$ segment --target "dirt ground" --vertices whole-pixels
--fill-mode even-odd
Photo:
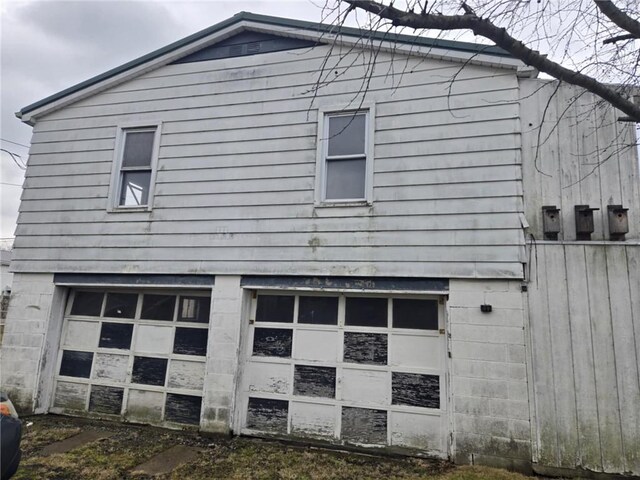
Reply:
[[[174,431],[149,427],[49,415],[23,418],[24,428],[22,445],[23,458],[15,479],[90,479],[95,480],[152,478],[145,475],[132,473],[135,467],[177,444],[201,448],[195,460],[181,465],[168,474],[154,477],[160,479],[302,480],[306,479],[339,480],[363,479],[390,480],[394,479],[469,480],[524,480],[528,477],[504,471],[480,467],[455,467],[443,461],[411,458],[396,458],[350,453],[248,438],[206,437],[190,432]],[[73,436],[86,429],[109,432],[111,436],[85,445],[65,453],[42,456],[42,449],[46,446]]]

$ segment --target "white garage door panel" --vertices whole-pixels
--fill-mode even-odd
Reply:
[[[413,296],[396,297],[377,295],[272,291],[262,291],[253,296],[240,386],[236,406],[237,427],[244,433],[317,438],[344,444],[379,446],[390,445],[420,450],[444,457],[447,453],[448,424],[446,402],[445,361],[444,308],[436,298]]]
[[[326,405],[291,401],[289,407],[291,422],[291,433],[297,434],[301,436],[307,435],[325,437],[336,437],[336,423],[337,407],[333,405]]]
[[[163,327],[147,325],[139,325],[137,329],[137,333],[135,337],[134,349],[139,352],[161,354],[168,354],[171,352],[173,344],[173,328],[169,327]]]
[[[357,369],[343,368],[341,380],[342,400],[359,405],[388,405],[390,401],[389,373],[385,371],[376,371]]]
[[[110,380],[116,382],[125,382],[127,378],[127,373],[129,362],[129,355],[120,355],[96,353],[94,367],[92,378],[99,379]]]
[[[129,389],[127,406],[125,414],[128,419],[135,421],[155,423],[161,421],[164,402],[164,394],[161,392],[154,392],[141,390]]]
[[[194,390],[202,390],[204,384],[205,364],[201,362],[185,361],[173,359],[170,364],[169,369],[168,388],[180,388]]]
[[[291,389],[291,364],[256,363],[250,371],[249,376],[249,391],[254,392],[258,392],[284,394],[290,393]]]
[[[294,359],[305,361],[321,361],[334,363],[338,361],[338,355],[339,337],[337,331],[308,330],[304,329],[297,329],[294,344]]]
[[[66,326],[65,337],[62,345],[71,349],[85,350],[86,349],[95,349],[98,343],[99,326],[96,322],[78,321],[68,321]]]
[[[443,451],[447,448],[443,441],[446,437],[446,424],[443,429],[443,418],[439,415],[428,415],[416,413],[408,413],[395,411],[390,414],[392,436],[391,437],[392,445],[406,447],[420,448],[429,451]]]
[[[440,336],[416,336],[392,334],[389,339],[389,364],[392,366],[419,368],[429,368],[438,371],[442,370],[442,365],[444,358],[444,345]]]

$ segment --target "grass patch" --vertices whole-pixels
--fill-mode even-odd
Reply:
[[[122,424],[52,416],[26,418],[34,424],[26,429],[23,440],[23,461],[14,479],[89,479],[93,480],[146,479],[146,475],[131,475],[130,470],[166,449],[179,444],[195,446],[203,450],[194,461],[179,467],[169,474],[153,478],[181,480],[185,479],[272,480],[487,480],[527,480],[524,476],[505,471],[480,467],[455,467],[444,461],[427,459],[382,457],[296,446],[264,440],[220,437],[212,439],[191,433]],[[66,453],[44,457],[38,454],[44,446],[76,434],[84,428],[112,431],[112,436],[86,445]]]

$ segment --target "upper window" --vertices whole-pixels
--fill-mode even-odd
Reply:
[[[150,206],[157,147],[157,126],[123,129],[121,133],[120,149],[117,160],[117,183],[112,194],[112,205],[117,208],[144,207]]]
[[[370,110],[359,110],[350,112],[324,113],[320,152],[321,161],[320,170],[322,174],[320,189],[320,201],[329,203],[338,202],[360,202],[370,200],[371,171],[370,145]]]

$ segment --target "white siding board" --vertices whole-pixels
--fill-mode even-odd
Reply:
[[[240,270],[246,274],[272,274],[275,270],[282,274],[305,275],[406,276],[408,272],[415,272],[415,276],[466,278],[518,278],[522,276],[522,266],[518,263],[504,263],[482,262],[475,263],[450,261],[442,262],[405,262],[401,260],[385,261],[377,258],[375,268],[371,262],[319,262],[308,259],[304,261],[273,262],[266,260],[256,262],[252,260],[198,261],[186,267],[189,274],[234,274]],[[60,272],[93,273],[112,273],[116,272],[178,274],[185,274],[185,267],[183,260],[162,259],[162,262],[153,261],[133,260],[93,259],[89,262],[67,261],[49,258],[43,259],[21,259],[19,271],[26,272],[51,271]]]
[[[537,442],[539,463],[544,465],[586,469],[598,472],[636,474],[640,471],[638,460],[640,374],[637,353],[638,337],[636,312],[638,291],[637,256],[640,250],[637,245],[611,244],[556,244],[546,243],[536,246],[537,253],[533,258],[531,282],[529,286],[529,325],[531,334],[533,394],[538,437]]]
[[[563,249],[545,249],[545,267],[546,275],[555,279],[555,289],[547,290],[548,320],[550,334],[548,347],[552,356],[555,399],[556,421],[564,427],[558,431],[557,440],[557,466],[569,468],[573,467],[578,453],[578,439],[576,411],[576,391],[573,383],[567,380],[574,378],[570,325],[567,321],[554,321],[559,318],[568,318],[569,314],[567,302],[567,276],[565,266],[565,258]]]
[[[519,163],[518,93],[516,75],[478,66],[465,67],[452,86],[448,79],[460,66],[432,59],[409,59],[384,53],[365,100],[376,102],[376,136],[373,205],[353,208],[315,208],[313,203],[316,153],[317,107],[350,102],[357,106],[363,66],[354,66],[321,91],[311,106],[312,90],[323,55],[316,49],[292,55],[288,52],[164,67],[47,116],[36,123],[27,189],[19,218],[16,267],[79,271],[218,272],[328,274],[520,277],[523,235],[517,213],[522,210]],[[116,126],[133,122],[163,121],[163,127],[153,210],[148,212],[107,213],[106,187],[109,179]]]
[[[619,393],[619,405],[622,436],[622,452],[624,456],[625,465],[624,471],[640,472],[640,383],[639,379],[640,359],[637,355],[630,295],[630,288],[640,289],[640,283],[633,286],[629,285],[630,275],[620,274],[618,269],[628,264],[625,246],[612,246],[606,249],[607,275],[610,302],[612,335],[617,379],[617,386]]]
[[[596,471],[602,471],[602,461],[600,450],[599,428],[597,424],[598,412],[596,397],[595,370],[593,351],[593,341],[590,322],[589,309],[589,303],[581,294],[569,294],[567,299],[569,327],[571,332],[571,349],[573,357],[574,377],[573,385],[577,394],[575,397],[578,434],[578,450],[577,461],[586,468]],[[585,251],[583,245],[565,249],[565,264],[567,272],[567,284],[571,286],[571,292],[581,292],[585,294],[588,290],[586,272]]]
[[[610,306],[609,302],[603,301],[602,293],[607,291],[608,287],[607,270],[605,247],[586,248],[588,290],[591,324],[593,338],[596,387],[596,396],[599,408],[598,417],[604,471],[624,471],[624,460],[622,446],[622,437],[619,408],[618,389]],[[610,298],[607,294],[604,298]]]
[[[380,250],[384,250],[385,257],[391,261],[414,262],[435,262],[441,260],[452,246],[432,246],[428,248],[409,246],[386,246],[382,247],[366,246],[344,247],[340,246],[329,249],[308,246],[300,247],[295,245],[284,250],[278,246],[266,246],[249,249],[242,249],[233,245],[219,246],[215,249],[207,247],[192,247],[184,251],[178,251],[173,247],[151,247],[147,245],[143,249],[146,262],[179,261],[193,263],[204,261],[224,261],[230,258],[242,258],[244,262],[271,261],[286,262],[290,261],[355,262],[365,262],[372,263],[380,260]],[[16,254],[15,260],[40,260],[52,257],[56,259],[89,262],[95,260],[95,245],[82,248],[76,247],[72,250],[65,247],[33,248],[21,248]],[[520,246],[501,246],[497,248],[490,246],[456,246],[456,262],[494,262],[499,263],[504,256],[518,257],[520,253]],[[124,261],[134,261],[140,259],[140,253],[137,249],[128,247],[117,248],[111,247],[100,247],[100,256],[101,260]]]
[[[164,247],[172,247],[179,244],[182,248],[207,247],[257,248],[270,246],[275,247],[307,247],[312,243],[319,244],[318,248],[338,246],[357,246],[365,244],[376,246],[422,246],[441,247],[445,245],[472,246],[480,242],[484,245],[521,246],[519,230],[465,230],[452,232],[448,230],[436,231],[412,231],[410,239],[401,239],[395,231],[378,232],[353,230],[350,235],[335,235],[342,231],[323,231],[289,232],[284,231],[270,233],[266,240],[263,233],[192,233],[185,235],[170,233],[160,234],[156,232],[146,233],[140,231],[129,234],[114,234],[103,228],[102,233],[88,234],[86,227],[83,233],[71,233],[64,235],[30,236],[23,234],[17,243],[20,248],[82,248],[88,245],[95,247],[147,247],[151,248]]]

